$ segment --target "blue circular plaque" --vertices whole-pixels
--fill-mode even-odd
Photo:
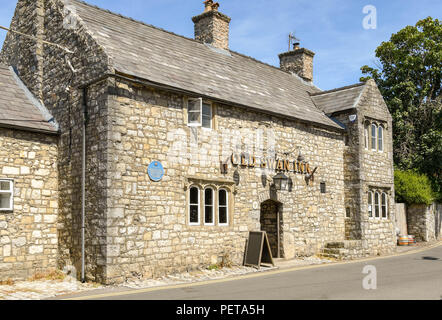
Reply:
[[[148,167],[148,174],[151,180],[155,181],[156,182],[160,181],[163,177],[165,172],[164,173],[164,169],[161,163],[157,161],[153,161]]]

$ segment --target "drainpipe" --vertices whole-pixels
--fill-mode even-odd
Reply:
[[[86,167],[86,128],[88,120],[87,99],[87,86],[83,90],[83,114],[82,137],[82,172],[81,189],[82,197],[81,220],[82,225],[81,230],[81,282],[85,284],[85,189]]]

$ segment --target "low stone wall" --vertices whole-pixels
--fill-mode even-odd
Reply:
[[[435,240],[440,239],[441,235],[442,205],[435,203],[429,206],[423,205],[411,205],[407,207],[407,215],[408,233],[415,236],[417,241],[424,241],[426,242]]]
[[[15,130],[0,129],[0,179],[12,179],[14,190],[13,198],[14,202],[13,211],[0,211],[0,280],[23,280],[39,272],[43,272],[56,267],[57,263],[57,248],[58,244],[57,233],[58,201],[57,137]]]

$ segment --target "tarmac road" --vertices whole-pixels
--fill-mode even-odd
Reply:
[[[79,299],[120,300],[306,300],[370,300],[374,299],[379,300],[391,299],[404,300],[418,300],[423,299],[442,300],[442,245],[436,247],[395,256],[370,259],[356,262],[304,267],[291,270],[280,270],[236,278],[204,283],[188,284],[164,288],[155,288],[135,290],[117,289],[122,292],[110,291],[91,292],[69,297]],[[376,285],[376,289],[367,290],[363,288],[363,281],[368,275],[372,281],[365,280],[367,284]],[[377,280],[373,283],[374,275],[372,267],[369,272],[364,274],[363,270],[366,266],[375,266]]]

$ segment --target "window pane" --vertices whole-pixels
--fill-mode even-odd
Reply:
[[[202,126],[205,128],[211,128],[212,126],[212,110],[211,105],[207,104],[203,104],[202,111]]]
[[[11,181],[0,181],[0,190],[4,191],[8,191],[11,190],[11,185],[10,187]]]
[[[375,193],[375,216],[376,218],[380,217],[379,206],[379,193]]]
[[[211,189],[206,189],[205,192],[205,204],[204,202],[205,208],[205,223],[208,224],[212,224],[214,223],[213,204],[213,190]]]
[[[197,223],[199,222],[198,211],[198,205],[190,205],[190,223]]]
[[[220,207],[219,210],[219,223],[222,224],[227,224],[227,208],[225,207]]]
[[[226,206],[227,204],[227,192],[224,190],[220,190],[219,193],[219,205],[222,206]]]
[[[190,189],[190,204],[197,204],[199,203],[198,199],[199,189],[194,187]]]
[[[208,224],[212,224],[214,223],[213,218],[214,218],[213,211],[213,206],[205,206],[205,223]]]
[[[191,112],[200,112],[200,101],[198,100],[189,100],[188,103],[188,111]]]
[[[7,209],[11,208],[11,194],[0,194],[0,209]]]
[[[372,125],[372,150],[376,150],[376,133],[377,129],[376,125]]]
[[[387,197],[385,193],[383,193],[382,196],[382,216],[383,218],[387,218]]]
[[[211,189],[206,189],[205,192],[205,205],[213,205],[213,190]]]
[[[195,123],[198,124],[200,123],[200,115],[199,111],[197,112],[189,112],[188,115],[188,123],[193,124]]]
[[[202,109],[203,115],[206,116],[210,117],[212,116],[212,112],[211,105],[209,104],[203,104]]]
[[[378,139],[379,151],[383,151],[383,128],[381,127],[379,127],[378,135]]]
[[[201,117],[200,100],[189,100],[188,103],[188,124],[200,124]]]

